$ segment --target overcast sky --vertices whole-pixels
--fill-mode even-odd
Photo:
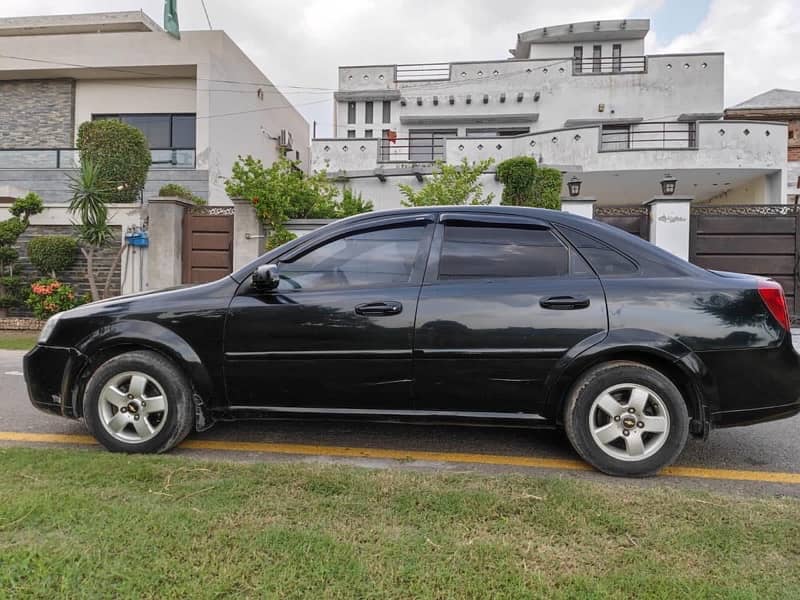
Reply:
[[[287,85],[334,89],[339,64],[405,63],[508,58],[518,32],[539,27],[586,20],[634,17],[651,19],[651,31],[647,39],[647,53],[721,51],[726,53],[726,107],[773,88],[800,89],[800,0],[618,0],[606,4],[589,0],[231,0],[205,0],[213,28],[225,30],[274,83],[282,87],[309,121],[318,120],[320,134],[330,134],[332,103],[329,93],[300,91]],[[163,0],[2,0],[0,16],[14,16],[142,9],[160,24],[163,18]],[[207,29],[207,23],[199,0],[177,0],[181,29]]]

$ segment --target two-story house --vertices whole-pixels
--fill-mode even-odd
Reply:
[[[582,182],[582,194],[596,197],[598,205],[629,205],[642,203],[660,192],[659,182],[667,172],[678,180],[678,193],[692,196],[699,202],[739,200],[754,203],[784,203],[786,180],[785,125],[750,121],[722,121],[724,102],[724,57],[722,53],[645,55],[644,42],[649,30],[649,20],[631,19],[574,23],[536,29],[518,34],[510,59],[432,64],[341,66],[335,101],[334,138],[312,140],[312,167],[359,191],[381,208],[396,206],[402,201],[397,183],[420,185],[437,159],[453,163],[491,158],[497,163],[510,156],[527,155],[564,172],[566,181],[577,176]],[[490,169],[483,179],[487,191],[501,191]]]
[[[229,203],[223,185],[238,154],[251,154],[269,163],[283,151],[307,164],[309,131],[307,121],[223,31],[183,31],[179,40],[171,36],[141,11],[0,19],[0,197],[15,197],[34,190],[50,204],[68,199],[68,172],[77,165],[76,138],[79,125],[86,120],[116,118],[142,129],[150,145],[153,161],[145,193],[154,195],[163,183],[178,182],[214,204]]]

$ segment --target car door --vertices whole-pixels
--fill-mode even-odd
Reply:
[[[440,215],[418,306],[415,340],[416,409],[439,411],[541,414],[545,380],[551,368],[571,348],[592,335],[608,330],[604,293],[599,280],[580,256],[549,224],[532,219],[498,214],[454,212]]]
[[[312,240],[279,259],[280,284],[274,291],[260,292],[246,281],[230,305],[225,337],[225,373],[230,406],[269,409],[283,408],[396,410],[412,408],[412,335],[419,289],[433,232],[433,216],[417,215],[369,220],[340,233]]]

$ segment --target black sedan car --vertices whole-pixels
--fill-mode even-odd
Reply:
[[[674,461],[690,436],[705,437],[711,428],[743,425],[787,417],[800,412],[800,365],[790,337],[788,308],[780,285],[768,279],[703,270],[633,236],[602,223],[555,211],[494,206],[486,207],[433,207],[372,213],[336,222],[268,253],[233,274],[213,283],[111,299],[58,314],[48,321],[35,348],[25,357],[25,374],[32,403],[44,411],[84,420],[92,433],[109,451],[166,452],[194,429],[206,429],[218,420],[292,415],[425,421],[474,421],[564,429],[577,452],[597,469],[613,475],[648,476]]]

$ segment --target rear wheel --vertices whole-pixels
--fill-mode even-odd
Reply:
[[[136,351],[116,356],[100,366],[89,379],[84,396],[83,414],[89,430],[104,447],[113,452],[144,453],[155,453],[167,451],[182,441],[191,430],[194,420],[191,386],[182,372],[170,361],[161,355],[151,351]]]
[[[679,390],[670,379],[655,369],[638,363],[623,361],[616,361],[600,365],[585,373],[573,387],[567,400],[564,417],[566,433],[575,450],[588,462],[599,470],[611,475],[640,477],[652,475],[673,462],[684,448],[689,432],[689,417],[686,404]]]

